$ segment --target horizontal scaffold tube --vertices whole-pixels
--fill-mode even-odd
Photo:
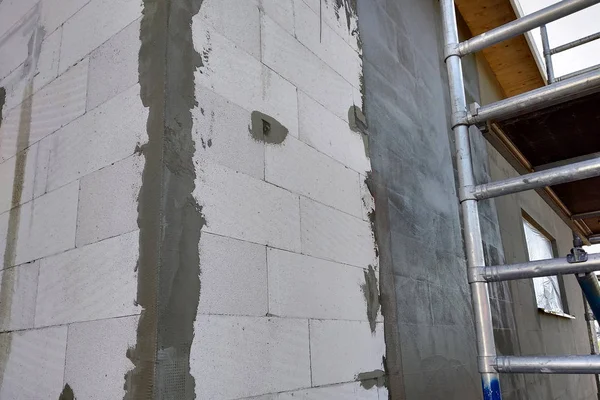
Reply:
[[[570,49],[590,42],[595,40],[600,39],[600,32],[598,32],[593,34],[576,40],[557,47],[550,50],[550,54],[553,55]]]
[[[550,6],[496,28],[467,40],[459,44],[458,51],[461,56],[476,52],[505,40],[524,33],[530,30],[581,10],[591,6],[600,2],[600,0],[564,0]]]
[[[569,263],[566,258],[562,258],[534,261],[525,263],[504,265],[482,267],[482,276],[487,282],[513,280],[564,274],[586,273],[600,270],[600,254],[588,254],[588,261],[576,263]]]
[[[554,374],[596,374],[600,373],[600,355],[578,355],[574,356],[497,356],[494,367],[499,373],[531,373]]]
[[[471,125],[495,119],[499,120],[538,110],[545,107],[565,101],[584,96],[600,89],[600,70],[594,70],[587,73],[568,79],[537,89],[483,106],[479,107],[473,112],[468,112],[465,123]]]
[[[523,175],[516,177],[475,186],[471,188],[470,193],[473,197],[479,200],[507,195],[533,189],[565,183],[600,176],[600,157],[592,159],[546,170]]]

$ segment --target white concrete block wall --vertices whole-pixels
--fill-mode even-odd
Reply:
[[[70,0],[7,0],[0,3],[0,85],[6,92],[0,127],[0,332],[0,399],[58,399],[66,384],[73,388],[76,397],[82,399],[115,399],[123,397],[124,374],[133,366],[126,356],[127,349],[135,343],[135,333],[140,308],[135,303],[137,288],[136,266],[138,257],[137,196],[141,183],[143,159],[135,150],[145,142],[147,111],[139,99],[138,68],[140,1]]]
[[[193,20],[194,47],[203,57],[203,66],[195,73],[197,107],[192,110],[194,118],[193,136],[197,147],[195,158],[197,179],[194,194],[207,221],[200,240],[201,293],[191,354],[191,372],[195,379],[197,398],[220,400],[249,399],[387,399],[387,390],[359,382],[364,373],[382,374],[385,348],[380,314],[372,333],[364,292],[366,268],[379,266],[368,215],[374,204],[364,182],[370,165],[361,134],[351,131],[348,120],[350,107],[360,105],[360,76],[362,67],[356,39],[346,25],[344,8],[339,11],[340,22],[331,6],[324,7],[323,29],[320,37],[319,8],[304,0],[248,0],[241,6],[234,0],[205,0],[199,14]],[[269,144],[252,137],[251,114],[257,110],[287,127],[288,134],[280,144]],[[351,29],[357,28],[354,15]]]
[[[194,193],[206,219],[199,246],[201,269],[201,292],[190,363],[198,399],[332,399],[371,400],[388,398],[385,388],[359,382],[361,374],[383,369],[384,345],[380,315],[372,333],[364,293],[366,269],[379,267],[367,214],[373,203],[363,181],[370,167],[361,135],[350,130],[347,118],[351,106],[361,106],[360,81],[361,63],[354,15],[347,27],[344,8],[337,13],[331,1],[323,7],[323,29],[314,0],[206,0],[193,20],[194,45],[204,64],[195,73],[197,107],[192,110],[197,181]],[[123,376],[132,366],[124,353],[134,342],[140,307],[136,304],[138,255],[137,195],[141,187],[144,158],[137,153],[146,140],[148,109],[141,104],[137,56],[142,2],[133,0],[5,0],[0,3],[0,39],[16,32],[23,37],[0,42],[0,53],[16,56],[0,63],[0,86],[7,91],[0,131],[0,253],[0,370],[5,370],[0,389],[1,399],[56,399],[67,383],[81,399],[123,398]],[[289,132],[281,144],[267,144],[251,137],[251,114],[257,110],[280,122]],[[31,53],[26,43],[38,31],[39,52]]]

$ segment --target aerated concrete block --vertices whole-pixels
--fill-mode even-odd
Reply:
[[[138,63],[140,44],[140,19],[136,19],[127,26],[104,43],[90,54],[89,75],[87,99],[87,111],[91,110],[129,88],[138,81]]]
[[[14,265],[20,264],[65,251],[74,247],[75,243],[76,219],[79,183],[75,182],[42,196],[21,206],[13,212],[13,220],[19,222],[17,231],[8,233],[16,238],[16,253]]]
[[[376,324],[376,332],[372,333],[368,322],[310,320],[312,377],[313,385],[317,386],[360,379],[367,372],[369,377],[376,371],[383,371],[383,357],[385,353],[385,343],[383,333],[383,324]]]
[[[201,290],[198,313],[206,314],[249,315],[264,316],[268,313],[268,301],[266,247],[265,246],[203,232],[200,241]]]
[[[127,90],[93,110],[57,132],[50,138],[52,151],[49,165],[48,178],[48,190],[51,190],[125,158],[131,155],[136,151],[136,147],[142,144],[147,140],[146,127],[148,109],[144,107],[139,97],[139,86],[135,84]]]
[[[36,327],[133,315],[139,313],[140,309],[135,303],[137,292],[137,276],[136,267],[139,254],[138,231],[130,233],[82,247],[40,260],[39,285],[36,306],[35,323]]]
[[[208,162],[201,167],[194,192],[199,204],[203,207],[202,211],[206,219],[205,231],[212,233],[293,251],[300,251],[300,220],[298,195],[247,175]]]
[[[265,180],[281,187],[323,203],[344,212],[358,217],[362,216],[360,200],[360,186],[358,173],[346,167],[342,164],[321,153],[304,143],[290,136],[279,146],[267,146],[265,150]]]
[[[268,249],[269,292],[269,312],[274,315],[283,317],[354,320],[367,321],[367,310],[366,301],[360,286],[365,284],[363,269],[285,251],[274,249]]]
[[[301,388],[310,387],[310,373],[308,321],[299,319],[260,318],[229,316],[199,316],[195,323],[195,337],[192,345],[190,365],[192,374],[196,381],[196,395],[199,399],[230,400],[259,395],[266,393],[273,393]]]
[[[335,71],[327,65],[308,49],[267,16],[262,19],[261,39],[262,47],[262,60],[264,64],[282,76],[331,111],[340,118],[347,120],[349,108],[353,105],[353,93],[352,86]]]
[[[144,161],[142,157],[136,154],[83,177],[80,182],[79,205],[78,212],[76,245],[78,247],[111,237],[117,236],[137,229],[138,205],[138,197],[142,182],[142,173],[144,165]]]
[[[64,23],[59,69],[61,73],[123,29],[141,15],[142,3],[136,0],[92,0],[82,8]]]
[[[0,353],[7,356],[2,382],[0,386],[0,398],[8,400],[34,399],[45,400],[54,400],[58,399],[63,388],[63,382],[67,336],[67,326],[40,329],[0,334]]]
[[[124,375],[135,366],[126,356],[128,349],[135,345],[138,316],[127,317],[71,324],[69,327],[64,381],[69,384],[77,398],[93,400],[116,399],[122,398],[125,394],[124,385]]]
[[[302,253],[359,267],[366,268],[370,265],[377,265],[374,244],[373,234],[369,223],[363,220],[318,203],[301,196]]]

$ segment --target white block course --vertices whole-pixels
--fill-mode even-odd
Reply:
[[[90,54],[89,76],[87,98],[87,111],[94,108],[134,85],[138,80],[138,56],[140,45],[140,19],[137,19],[100,46]]]
[[[358,172],[363,173],[370,170],[370,162],[365,153],[365,148],[361,134],[352,131],[347,121],[338,117],[304,93],[299,91],[298,95],[299,115],[299,138],[306,143]]]
[[[28,58],[28,43],[33,33],[30,18],[25,21],[20,21],[13,26],[2,39],[2,44],[0,47],[0,79],[4,79],[22,63]]]
[[[208,225],[203,229],[208,232],[270,246],[295,251],[300,251],[300,221],[298,196],[286,190],[253,178],[249,176],[212,163],[201,164],[194,194],[202,208]]]
[[[32,144],[42,139],[51,133],[68,124],[85,112],[88,64],[87,59],[78,64],[36,93],[31,100],[31,110],[23,109],[23,106],[18,106],[7,112],[0,129],[0,153],[2,160],[9,158],[16,154],[18,147],[23,148],[25,139],[29,136],[27,143]],[[22,119],[31,113],[30,122]]]
[[[90,0],[41,0],[42,6],[42,24],[47,34],[51,34],[84,6],[90,2]]]
[[[360,218],[361,214],[359,174],[356,172],[298,140],[290,136],[279,146],[267,146],[265,150],[265,180],[274,184],[303,195]]]
[[[235,0],[205,0],[202,4],[199,12],[193,19],[200,19],[196,23],[203,25],[209,24],[216,31],[230,40],[245,51],[257,59],[260,59],[260,24],[259,9],[256,0],[247,0],[243,1]]]
[[[194,158],[196,163],[200,163],[206,160],[211,160],[219,164],[259,179],[264,179],[264,144],[253,139],[248,130],[251,119],[251,113],[210,90],[205,88],[198,88],[202,95],[198,99],[198,105],[193,112],[194,121],[193,132],[193,137],[196,147]]]
[[[77,247],[132,231],[137,229],[137,217],[138,195],[141,187],[144,162],[143,157],[136,154],[123,160],[85,176],[80,180],[80,188],[76,243]]]
[[[385,354],[385,346],[383,330],[383,324],[377,324],[375,334],[372,333],[368,322],[342,321],[330,321],[310,320],[312,383],[316,386],[342,382],[354,381],[359,373],[366,372],[371,372],[375,370],[383,370],[383,363],[382,359]]]
[[[6,92],[6,96],[4,106],[5,111],[10,110],[20,104],[24,100],[25,90],[33,78],[33,91],[27,94],[33,94],[57,77],[58,71],[58,61],[61,39],[61,29],[58,29],[51,35],[45,38],[41,45],[41,50],[38,58],[30,61],[36,67],[35,71],[25,72],[25,63],[22,64],[0,82],[0,87],[4,88]]]
[[[308,324],[306,320],[292,319],[216,316],[198,316],[195,325],[195,338],[192,346],[190,365],[192,374],[196,381],[196,395],[198,399],[229,400],[269,393],[291,390],[310,386],[310,374]]]
[[[133,232],[40,260],[40,269],[38,293],[36,305],[35,326],[43,326],[132,315],[139,313],[139,307],[135,305],[137,281],[136,265],[139,254],[138,231]]]
[[[342,119],[347,119],[349,109],[353,104],[353,90],[351,85],[339,74],[333,70],[308,49],[266,15],[262,20],[261,40],[262,38],[262,60],[266,65],[312,97]]]
[[[64,23],[60,60],[60,72],[64,71],[72,65],[83,58],[93,50],[141,16],[142,4],[139,0],[92,0],[68,20]]]
[[[13,207],[12,202],[15,190],[20,190],[21,194],[20,198],[16,204],[22,204],[33,199],[35,174],[35,170],[37,151],[37,144],[28,149],[21,152],[19,156],[15,156],[5,161],[0,164],[0,192],[0,213],[7,211]],[[17,171],[17,181],[15,185],[15,174],[17,166],[17,161],[24,164],[24,169],[21,171]]]
[[[14,25],[18,23],[35,4],[39,0],[3,0],[0,4],[0,38],[6,34]]]
[[[63,388],[64,367],[67,337],[67,327],[54,327],[43,329],[23,331],[0,335],[0,347],[10,344],[10,349],[1,349],[4,354],[9,354],[0,389],[0,398],[7,400],[33,399],[40,400],[54,400],[58,399]],[[10,341],[7,341],[7,335],[10,335]]]
[[[71,324],[69,327],[64,381],[70,385],[78,399],[100,400],[109,399],[120,399],[125,395],[124,384],[124,376],[134,366],[126,356],[127,349],[136,343],[137,316]]]
[[[44,195],[19,207],[18,211],[20,215],[17,240],[15,265],[24,263],[64,251],[74,247],[75,243],[76,220],[79,185],[77,181],[69,185]]]
[[[365,283],[363,269],[285,251],[273,249],[268,249],[269,295],[269,312],[279,317],[290,317],[357,320],[366,321],[367,317],[365,298],[361,290],[361,284]]]
[[[34,80],[34,92],[35,92],[53,80],[58,76],[59,59],[62,36],[62,28],[59,28],[45,38],[41,45],[41,50],[37,64]]]
[[[259,61],[211,28],[202,23],[201,18],[193,18],[193,29],[194,47],[201,54],[205,54],[203,58],[204,66],[198,69],[195,74],[196,90],[196,99],[202,99],[204,87],[208,88],[234,103],[249,111],[260,111],[276,119],[287,128],[292,136],[298,137],[298,128],[296,88],[276,73],[266,67]]]
[[[315,202],[302,196],[300,200],[302,235],[302,253],[318,257],[364,268],[377,265],[372,231],[369,223],[361,219],[352,216]]]
[[[121,160],[134,153],[136,146],[147,138],[146,133],[147,109],[143,106],[139,97],[139,85],[135,84],[129,89],[96,108],[54,134],[50,139],[52,150],[48,175],[48,190],[61,186],[78,178],[117,161]]]
[[[311,9],[302,1],[296,1],[295,14],[296,39],[305,46],[356,88],[360,88],[360,77],[362,74],[362,62],[358,53],[327,24],[322,24],[319,16],[319,12],[315,12]]]
[[[289,33],[293,36],[295,34],[294,17],[295,7],[294,0],[258,0],[259,6],[266,15],[267,15]]]
[[[0,271],[0,281],[2,289],[8,291],[2,294],[8,300],[7,304],[0,304],[0,314],[9,316],[9,320],[0,320],[0,331],[17,330],[29,328],[33,328],[34,317],[39,267],[38,261],[26,264]],[[10,310],[6,309],[10,306]]]
[[[214,235],[204,232],[201,237],[200,246],[201,290],[199,308],[199,313],[206,314],[220,314],[266,316],[268,310],[266,246]]]

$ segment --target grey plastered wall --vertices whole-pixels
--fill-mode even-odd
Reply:
[[[480,395],[480,381],[476,371],[476,357],[471,305],[469,298],[452,157],[444,66],[441,53],[438,3],[434,1],[365,1],[359,1],[359,25],[364,51],[365,106],[369,129],[369,144],[373,172],[371,185],[376,201],[376,225],[379,244],[383,309],[387,324],[386,331],[388,366],[392,399],[478,399]]]
[[[376,225],[380,254],[382,306],[386,320],[387,366],[391,399],[477,399],[481,398],[479,376],[477,372],[471,305],[466,277],[459,208],[457,203],[453,141],[449,126],[447,79],[443,60],[438,1],[380,0],[358,0],[359,26],[363,44],[365,96],[365,111],[369,128],[369,144],[372,166],[371,186],[376,202]],[[580,292],[575,281],[568,276],[564,282],[569,310],[577,318],[573,321],[539,314],[536,308],[531,281],[490,285],[490,301],[493,311],[495,336],[500,354],[587,354],[589,350]],[[491,264],[526,261],[527,255],[521,223],[521,209],[525,209],[556,238],[560,254],[567,252],[570,245],[570,231],[535,193],[528,193],[520,203],[509,197],[505,200],[481,202],[480,213],[486,261]],[[529,376],[516,375],[501,377],[504,399],[595,399],[592,378],[576,376]],[[474,163],[478,184],[512,175],[508,163],[490,147],[477,129],[471,128]],[[474,58],[465,58],[464,63],[468,101],[482,101],[490,93],[480,93],[481,83],[478,78],[481,71]]]

